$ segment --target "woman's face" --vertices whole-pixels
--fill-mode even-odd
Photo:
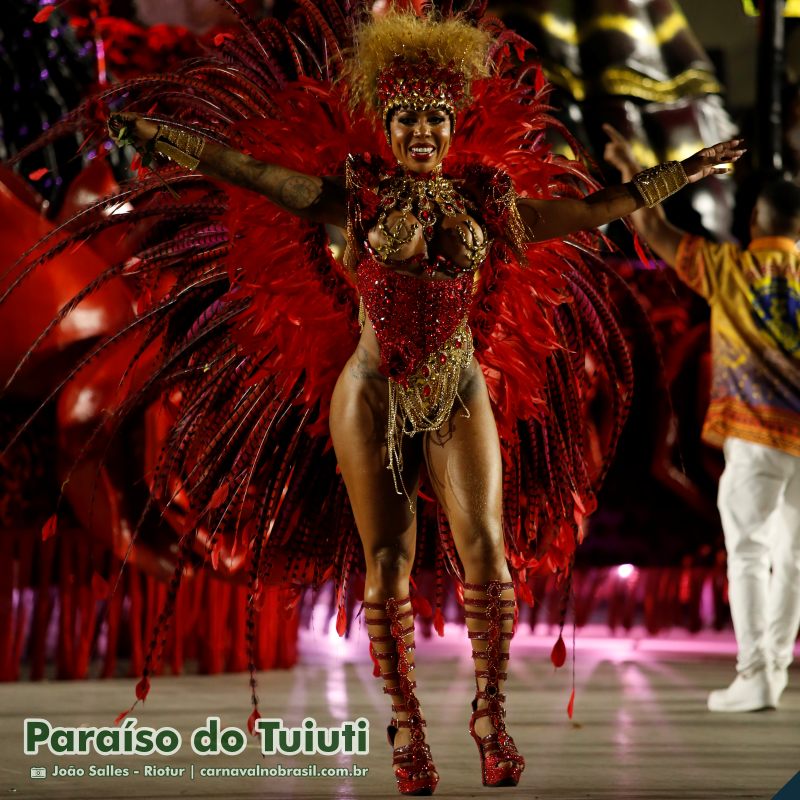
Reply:
[[[420,111],[401,108],[395,111],[389,122],[390,140],[392,151],[398,161],[410,171],[417,173],[428,173],[439,165],[447,154],[451,141],[451,118],[446,111],[436,108]]]

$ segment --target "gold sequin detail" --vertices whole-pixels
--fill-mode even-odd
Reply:
[[[199,166],[200,160],[206,141],[205,137],[189,131],[162,124],[158,128],[154,142],[155,151],[167,157],[187,169],[194,170]]]
[[[632,182],[639,192],[648,208],[652,208],[688,184],[688,179],[681,163],[677,161],[670,161],[645,170],[634,176]]]
[[[387,430],[388,468],[392,473],[395,489],[398,494],[405,494],[413,513],[414,507],[402,478],[402,436],[411,437],[418,433],[438,430],[450,417],[456,400],[461,404],[465,417],[469,418],[469,412],[458,394],[458,388],[462,372],[471,362],[474,351],[472,336],[465,317],[444,344],[432,354],[402,383],[389,378],[389,405]]]

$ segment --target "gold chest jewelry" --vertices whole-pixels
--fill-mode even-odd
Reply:
[[[420,227],[427,243],[434,237],[437,222],[443,217],[456,217],[468,214],[465,201],[458,193],[450,180],[442,175],[440,165],[428,176],[413,178],[407,172],[386,180],[379,188],[379,212],[376,224],[385,241],[374,249],[378,258],[385,262],[413,239]],[[467,264],[456,272],[474,272],[485,258],[489,243],[483,231],[479,241],[476,224],[467,218],[454,227],[467,254]],[[389,216],[394,212],[400,213],[390,225]],[[408,224],[408,216],[413,216],[417,221]],[[432,264],[429,272],[434,272],[435,268]]]

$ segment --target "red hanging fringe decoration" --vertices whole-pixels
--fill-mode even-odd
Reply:
[[[559,668],[563,666],[566,660],[567,653],[565,644],[562,636],[560,635],[554,646],[551,653],[551,661],[556,668]]]
[[[373,677],[380,677],[381,675],[380,665],[374,650],[371,642],[370,641],[369,650],[370,657],[373,663]]]
[[[434,615],[433,622],[433,626],[439,636],[444,636],[444,618],[441,609],[437,608]]]
[[[56,5],[50,5],[41,9],[33,18],[33,22],[38,23],[43,23],[47,22],[52,14],[57,10],[58,6]]]
[[[215,509],[220,507],[228,497],[230,488],[230,484],[226,482],[220,485],[213,493],[208,505],[208,509]]]
[[[336,628],[337,632],[341,637],[345,634],[347,626],[347,615],[345,606],[341,605],[338,610],[337,615],[337,619]]]
[[[137,684],[135,689],[137,700],[145,701],[150,689],[150,682],[148,676],[143,676]]]
[[[255,725],[257,720],[261,718],[261,716],[257,708],[252,711],[252,712],[248,718],[247,723],[247,728],[251,736],[255,736]]]
[[[418,615],[426,619],[430,618],[433,612],[430,602],[424,597],[416,593],[411,599],[412,605],[415,615]]]
[[[46,522],[41,529],[41,537],[43,542],[47,541],[55,535],[57,527],[57,515],[53,514]]]
[[[93,572],[91,584],[93,593],[96,599],[108,599],[110,592],[108,583],[98,572]]]

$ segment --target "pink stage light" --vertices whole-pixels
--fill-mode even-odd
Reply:
[[[634,565],[627,563],[629,564],[623,564],[618,566],[617,571],[618,576],[622,579],[627,579],[631,577],[636,571]]]

